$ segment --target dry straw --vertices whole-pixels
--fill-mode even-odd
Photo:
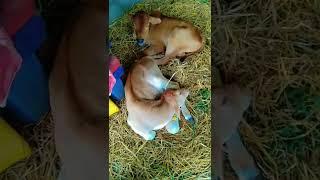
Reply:
[[[319,31],[320,25],[320,4],[318,0],[283,1],[271,0],[222,1],[216,0],[214,20],[214,64],[220,68],[226,81],[235,81],[253,90],[255,96],[252,106],[245,116],[247,123],[241,124],[241,130],[245,143],[252,154],[257,161],[259,166],[267,179],[320,179],[320,155],[319,106],[312,109],[308,106],[303,106],[316,99],[313,97],[319,96],[320,84],[320,35]],[[308,116],[300,119],[294,115],[297,111],[296,106],[300,110],[310,109]],[[293,91],[297,95],[293,98],[289,98]],[[312,98],[301,99],[301,96]],[[289,92],[289,87],[295,90]]]
[[[31,146],[33,152],[31,157],[26,160],[19,162],[12,166],[2,173],[0,175],[0,180],[30,180],[28,179],[37,180],[56,180],[59,169],[59,165],[57,153],[56,154],[53,138],[53,122],[51,116],[48,115],[38,124],[35,126],[23,127],[23,129],[18,128],[20,133],[24,136]]]

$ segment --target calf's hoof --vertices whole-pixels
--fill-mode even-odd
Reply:
[[[186,116],[185,118],[187,122],[191,124],[191,125],[195,125],[195,121],[193,117],[194,116]]]
[[[166,129],[170,134],[174,134],[178,133],[180,129],[179,124],[179,120],[173,120],[169,122],[170,123],[166,125]]]
[[[156,132],[154,131],[150,131],[149,133],[144,136],[144,139],[148,141],[154,140],[156,135]]]

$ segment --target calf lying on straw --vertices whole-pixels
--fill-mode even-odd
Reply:
[[[176,18],[163,16],[159,11],[155,12],[152,16],[143,11],[139,11],[131,17],[133,22],[134,28],[134,35],[137,41],[138,45],[143,46],[145,43],[151,46],[144,50],[144,55],[149,56],[158,55],[156,54],[165,53],[164,57],[155,61],[159,65],[163,65],[168,63],[171,58],[180,57],[185,57],[190,55],[196,52],[200,51],[203,46],[203,39],[199,30],[195,28],[192,24]]]
[[[189,93],[190,92],[184,89],[174,90],[169,90],[165,91],[159,100],[148,100],[138,99],[132,92],[132,88],[130,80],[130,73],[128,79],[126,83],[125,89],[126,93],[126,103],[128,111],[128,115],[127,124],[131,127],[133,131],[141,136],[146,140],[152,140],[155,138],[156,134],[155,130],[158,130],[164,128],[171,121],[174,114],[180,115],[180,107],[185,101]]]
[[[163,76],[159,68],[151,57],[144,57],[135,64],[129,73],[125,87],[126,101],[128,112],[128,123],[135,131],[137,133],[143,136],[144,138],[149,140],[154,138],[153,136],[149,136],[149,134],[155,135],[155,133],[151,131],[165,127],[172,134],[179,132],[179,125],[177,121],[170,121],[174,113],[175,113],[179,116],[181,110],[183,115],[186,120],[193,124],[194,120],[185,104],[185,100],[189,93],[187,90],[168,91],[164,93],[167,89],[178,89],[179,87],[178,83],[170,81]],[[161,109],[170,107],[168,112],[160,113]],[[156,100],[159,96],[163,98],[159,100]],[[165,113],[167,117],[162,117]],[[173,99],[177,100],[174,103]],[[141,131],[149,131],[147,132],[143,132]]]

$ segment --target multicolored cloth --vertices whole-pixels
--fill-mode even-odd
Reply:
[[[113,88],[116,83],[116,80],[112,73],[111,73],[109,69],[109,97],[111,95]]]
[[[9,36],[6,31],[3,27],[0,27],[0,55],[1,59],[0,64],[0,107],[5,107],[6,103],[12,83],[16,74],[20,68],[22,63],[22,59],[21,57],[16,50]]]

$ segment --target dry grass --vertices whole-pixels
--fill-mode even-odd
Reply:
[[[248,148],[253,155],[264,174],[269,179],[320,179],[320,133],[319,129],[320,119],[319,107],[320,83],[320,63],[319,59],[320,47],[320,3],[316,0],[305,0],[295,1],[285,0],[281,1],[275,0],[240,0],[236,1],[222,1],[215,5],[214,26],[214,64],[222,70],[222,74],[226,82],[235,81],[253,90],[255,99],[251,107],[245,115],[247,123],[241,124],[241,131]]]
[[[3,180],[56,180],[60,168],[59,167],[58,157],[56,152],[54,143],[53,138],[53,122],[51,116],[47,116],[38,124],[34,126],[24,127],[23,130],[19,130],[25,138],[32,148],[32,153],[31,157],[26,160],[17,163],[6,170],[0,174],[0,179]]]
[[[142,3],[135,6],[129,13],[142,9],[146,11],[150,11],[159,8],[163,14],[171,16],[178,17],[191,22],[200,28],[206,40],[206,45],[204,50],[200,53],[188,59],[186,64],[181,64],[176,60],[161,69],[164,74],[170,77],[174,72],[178,72],[173,79],[178,82],[183,86],[189,88],[191,92],[188,100],[188,106],[194,116],[198,121],[197,127],[193,130],[185,121],[180,121],[182,124],[182,130],[176,135],[171,135],[163,130],[157,133],[156,141],[147,142],[143,140],[130,129],[126,123],[127,113],[125,103],[121,102],[121,113],[117,114],[110,119],[109,139],[110,151],[109,171],[112,179],[210,179],[211,160],[210,155],[211,151],[210,120],[210,96],[211,88],[210,61],[211,57],[210,50],[211,35],[210,10],[210,6],[193,0],[182,0],[178,1],[166,0],[147,0]],[[122,63],[125,67],[129,67],[135,59],[136,55],[139,50],[135,47],[134,40],[132,36],[132,26],[129,20],[129,16],[126,15],[120,19],[110,28],[109,33],[113,46],[112,53],[120,58]]]

